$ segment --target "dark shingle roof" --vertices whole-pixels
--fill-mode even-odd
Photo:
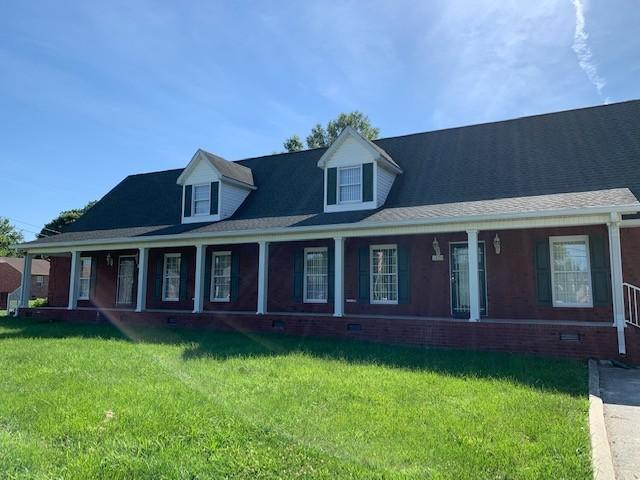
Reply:
[[[383,210],[445,204],[627,187],[640,198],[640,100],[608,105],[383,139],[375,141],[404,171],[395,181]],[[247,220],[307,216],[338,220],[323,213],[323,172],[316,165],[326,148],[240,160],[237,164],[250,168],[258,190],[252,192],[230,220]],[[180,230],[181,189],[175,182],[183,169],[128,176],[66,231],[74,232],[164,225],[170,231]],[[371,213],[354,212],[355,217],[363,218]]]

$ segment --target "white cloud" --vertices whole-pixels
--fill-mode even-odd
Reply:
[[[611,100],[603,95],[603,90],[606,85],[605,79],[601,77],[594,61],[592,52],[588,42],[589,35],[586,32],[585,27],[584,4],[582,0],[573,0],[573,5],[575,9],[575,28],[574,41],[572,47],[578,59],[580,66],[586,74],[589,80],[596,88],[598,94],[605,104]]]

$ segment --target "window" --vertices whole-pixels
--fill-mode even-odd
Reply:
[[[328,255],[327,248],[305,248],[304,253],[304,303],[326,303],[328,298]]]
[[[133,304],[133,290],[135,266],[135,257],[131,256],[120,256],[119,261],[117,283],[116,304]]]
[[[394,304],[398,302],[398,266],[397,245],[375,245],[370,247],[371,267],[371,303]]]
[[[193,215],[210,215],[210,184],[201,184],[199,185],[193,185],[193,201],[192,209]]]
[[[35,283],[36,287],[42,287],[44,284],[44,276],[40,275],[37,275],[35,278]]]
[[[338,199],[339,203],[348,203],[361,201],[362,185],[362,166],[353,166],[351,167],[341,167],[338,171]]]
[[[553,305],[557,307],[589,307],[593,306],[592,294],[588,236],[571,236],[569,237],[550,237]]]
[[[212,302],[226,302],[230,301],[231,277],[231,252],[214,252],[212,258],[212,277],[210,297]]]
[[[181,254],[164,254],[163,281],[163,301],[179,301],[180,279]]]
[[[81,257],[80,262],[80,270],[78,292],[78,300],[89,300],[90,292],[91,271],[92,259],[91,257]]]

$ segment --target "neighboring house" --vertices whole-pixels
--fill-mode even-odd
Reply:
[[[53,257],[48,309],[25,310],[28,315],[93,321],[102,315],[115,323],[175,324],[210,328],[267,331],[354,338],[394,343],[407,343],[585,357],[618,357],[640,362],[640,329],[634,316],[636,291],[622,283],[640,284],[640,133],[640,100],[609,105],[369,141],[348,127],[330,147],[231,162],[199,149],[185,168],[128,176],[64,233],[20,245],[28,255],[45,254]]]
[[[0,309],[6,308],[8,294],[20,287],[24,263],[23,258],[0,257]],[[34,259],[31,263],[30,290],[30,298],[45,298],[48,296],[49,274],[49,262],[45,260]]]

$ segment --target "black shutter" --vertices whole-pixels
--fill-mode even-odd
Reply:
[[[179,300],[187,300],[188,282],[188,274],[191,255],[186,253],[181,255],[180,268],[180,277]]]
[[[410,263],[410,250],[408,246],[398,245],[398,303],[407,304],[410,300],[410,271],[409,267]]]
[[[304,254],[303,248],[295,248],[293,252],[293,297],[296,302],[302,302],[303,298]]]
[[[191,215],[192,192],[192,185],[186,185],[184,189],[184,217],[190,217]]]
[[[551,305],[552,301],[551,281],[550,260],[549,241],[546,239],[536,241],[535,246],[535,259],[536,285],[537,303]]]
[[[205,262],[204,269],[205,267],[204,286],[204,297],[207,301],[211,301],[211,290],[212,284],[211,286],[212,277],[211,272],[212,274],[212,252],[208,251],[205,256]]]
[[[162,299],[162,287],[163,279],[164,257],[162,254],[159,254],[156,259],[154,289],[154,298],[159,300]]]
[[[590,260],[593,295],[593,302],[595,306],[608,306],[612,303],[610,282],[609,257],[606,243],[602,235],[589,235]]]
[[[358,303],[370,303],[370,277],[369,273],[370,267],[370,261],[369,246],[364,246],[359,248],[358,255]]]
[[[362,197],[364,202],[371,201],[373,200],[373,163],[368,163],[362,165]]]
[[[91,262],[90,285],[90,289],[89,296],[90,300],[95,302],[96,296],[97,272],[97,266],[98,258],[98,256],[91,257]]]
[[[335,205],[337,202],[337,170],[334,166],[334,168],[328,168],[327,171],[327,205]]]
[[[328,302],[334,302],[335,280],[335,260],[334,247],[329,247],[328,252],[327,258],[328,264]]]
[[[239,269],[239,256],[237,252],[231,252],[231,266],[230,301],[235,301],[238,299],[239,291],[240,280]]]
[[[219,188],[219,182],[211,182],[210,193],[210,215],[214,215],[218,214],[219,204],[218,206]]]

